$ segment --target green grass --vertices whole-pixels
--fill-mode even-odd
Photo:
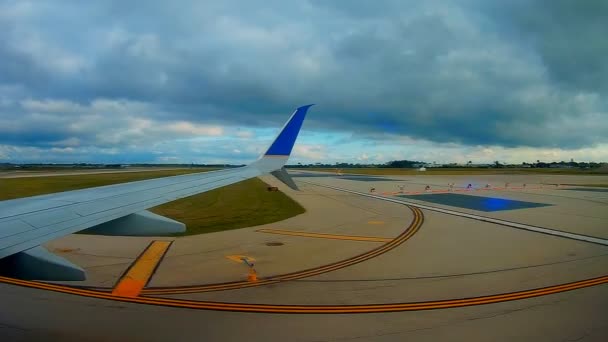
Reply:
[[[305,211],[299,204],[281,192],[267,192],[267,185],[259,179],[255,178],[249,180],[168,203],[151,209],[155,213],[183,222],[187,227],[187,231],[183,235],[192,235],[253,226],[275,222],[300,214]],[[0,200],[4,200],[105,185],[205,171],[204,169],[183,169],[181,170],[172,170],[63,176],[44,177],[10,178],[0,179]]]
[[[608,172],[595,170],[565,169],[535,168],[427,168],[426,171],[419,171],[416,169],[390,168],[304,168],[295,170],[303,171],[314,171],[331,172],[336,173],[339,169],[341,173],[350,174],[383,175],[483,175],[506,174],[542,174],[593,175],[607,175]]]
[[[305,212],[299,204],[281,192],[267,192],[267,184],[259,179],[255,178],[211,191],[182,199],[153,208],[152,212],[186,223],[187,229],[186,233],[179,235],[191,235],[253,226],[280,221]]]

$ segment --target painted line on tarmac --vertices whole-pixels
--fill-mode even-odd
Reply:
[[[181,294],[228,290],[238,289],[279,283],[285,281],[293,280],[310,277],[348,267],[368,260],[383,254],[395,248],[403,243],[413,236],[420,228],[424,221],[424,216],[421,210],[408,206],[414,215],[413,219],[408,227],[398,236],[389,242],[362,254],[347,259],[326,265],[286,274],[273,276],[265,278],[261,278],[256,282],[243,281],[215,284],[198,285],[170,287],[159,287],[143,289],[141,294],[148,295]]]
[[[375,221],[368,221],[367,223],[371,225],[382,225],[386,223],[383,221],[377,220]]]
[[[374,237],[365,236],[347,235],[340,235],[320,233],[315,233],[300,231],[295,231],[275,229],[270,229],[264,228],[256,230],[256,232],[284,235],[295,236],[307,237],[314,238],[333,239],[340,240],[361,241],[370,242],[389,242],[393,240],[392,238]]]
[[[485,296],[418,302],[392,303],[357,305],[283,305],[261,304],[235,303],[148,297],[123,297],[104,292],[74,288],[62,285],[58,285],[0,277],[0,283],[11,284],[26,287],[94,298],[125,302],[191,309],[239,312],[301,314],[344,314],[367,313],[381,313],[455,308],[489,304],[525,299],[559,293],[608,283],[608,276],[594,278],[540,288]]]
[[[358,282],[375,282],[398,281],[404,281],[427,279],[434,279],[459,277],[483,275],[513,271],[518,271],[536,268],[552,266],[589,260],[591,259],[604,258],[608,256],[608,253],[604,254],[596,255],[574,259],[545,263],[514,267],[484,270],[484,271],[461,273],[414,276],[395,277],[393,278],[388,277],[386,278],[368,278],[358,279],[354,278],[346,279],[320,279],[316,280],[306,279],[297,280],[298,282],[321,283],[335,283]]]
[[[424,221],[424,214],[419,209],[403,204],[412,211],[413,218],[408,227],[399,235],[387,243],[369,251],[334,263],[313,268],[295,272],[267,277],[259,277],[257,282],[243,281],[237,281],[221,283],[198,285],[155,287],[144,288],[141,293],[147,295],[183,294],[240,289],[259,286],[275,284],[280,282],[300,279],[338,270],[358,263],[363,262],[387,252],[403,243],[418,232]],[[74,288],[80,288],[108,292],[108,288],[75,285]]]
[[[389,251],[402,244],[414,235],[420,228],[424,221],[424,214],[418,209],[413,207],[407,206],[413,212],[413,218],[408,227],[398,236],[389,242],[362,254],[340,261],[326,265],[301,271],[264,278],[260,278],[257,282],[242,281],[226,283],[191,286],[148,288],[141,291],[142,295],[183,294],[225,290],[238,289],[272,284],[314,276],[344,268],[373,258]],[[99,298],[107,298],[105,296],[109,296],[112,298],[143,298],[141,297],[121,297],[112,295],[109,291],[99,288],[89,288],[74,286],[63,286],[31,281],[25,281],[4,277],[0,277],[0,282],[18,284],[25,284],[29,287],[34,287],[47,289],[51,286],[62,288],[59,292],[73,293],[68,291],[69,288],[75,294],[84,293],[97,295],[91,296]]]
[[[586,242],[608,246],[608,240],[596,237],[585,235],[572,233],[563,231],[520,223],[499,219],[447,209],[435,207],[404,200],[399,200],[352,190],[327,185],[303,181],[300,180],[300,182],[344,192],[360,195],[368,197],[407,205],[418,208],[442,213],[501,225],[514,228],[565,238]]]
[[[549,189],[551,188],[533,187],[501,187],[479,188],[473,188],[469,189],[465,188],[449,189],[427,190],[413,191],[403,191],[382,192],[381,195],[415,195],[431,193],[442,193],[465,192],[492,191],[499,191],[522,190],[536,190]],[[318,183],[314,185],[319,185]]]
[[[115,287],[112,291],[113,295],[125,297],[137,297],[145,286],[149,281],[159,264],[161,260],[171,245],[173,241],[153,241],[135,261],[120,279]]]

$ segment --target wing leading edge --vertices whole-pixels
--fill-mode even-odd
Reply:
[[[139,181],[58,193],[4,201],[0,201],[0,273],[31,279],[54,280],[84,280],[84,272],[80,267],[44,250],[41,244],[60,237],[86,229],[99,229],[99,232],[108,235],[159,235],[163,232],[172,233],[182,231],[186,228],[178,222],[150,213],[146,209],[165,203],[211,190],[265,174],[271,173],[291,187],[296,187],[283,168],[290,155],[307,112],[311,105],[306,105],[296,109],[265,153],[254,162],[244,167]],[[149,230],[144,226],[153,227]]]

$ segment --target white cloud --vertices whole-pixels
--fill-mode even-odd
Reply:
[[[51,100],[53,99],[39,100],[27,99],[20,102],[22,108],[28,111],[40,112],[61,113],[82,113],[84,109],[82,106],[73,102],[65,100]]]
[[[70,154],[75,152],[75,149],[71,147],[67,147],[61,148],[54,147],[50,149],[51,154],[52,153],[65,154]]]
[[[235,135],[240,138],[246,139],[250,139],[255,137],[255,133],[251,130],[244,130],[238,129]]]
[[[80,139],[73,137],[58,141],[52,143],[52,145],[63,147],[78,147],[81,143]]]
[[[324,160],[328,158],[327,151],[327,147],[323,145],[319,144],[314,145],[297,143],[293,149],[292,155],[294,159],[299,160],[297,159],[318,160]]]
[[[39,66],[52,73],[65,74],[73,74],[81,71],[88,66],[86,59],[79,55],[63,48],[45,39],[36,32],[20,28],[12,31],[7,43],[12,49],[30,58]]]
[[[183,121],[172,123],[167,125],[167,128],[172,131],[177,133],[196,136],[219,136],[223,135],[224,131],[223,127],[215,126],[199,125]]]
[[[566,6],[540,1],[521,2],[455,1],[430,1],[381,1],[377,3],[309,1],[296,3],[276,1],[270,6],[259,6],[246,1],[190,2],[174,5],[164,2],[134,2],[141,11],[122,10],[108,2],[76,2],[12,1],[0,3],[0,139],[0,143],[23,147],[66,148],[116,154],[146,150],[168,152],[186,140],[189,152],[207,153],[195,138],[219,139],[227,151],[242,150],[242,159],[262,150],[260,128],[278,125],[293,106],[310,101],[315,103],[304,129],[351,136],[360,141],[338,147],[334,139],[308,139],[294,151],[299,160],[346,161],[382,161],[401,158],[444,161],[539,158],[604,158],[608,127],[606,43],[601,31],[608,7],[597,6],[590,12],[582,2]]]

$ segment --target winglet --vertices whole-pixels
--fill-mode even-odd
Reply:
[[[251,165],[262,172],[272,172],[281,169],[287,161],[291,153],[308,110],[314,104],[310,104],[297,108],[268,149],[265,153],[261,155],[259,159]]]
[[[310,104],[297,108],[274,141],[264,155],[265,156],[289,156],[291,152],[308,110],[314,104]]]

